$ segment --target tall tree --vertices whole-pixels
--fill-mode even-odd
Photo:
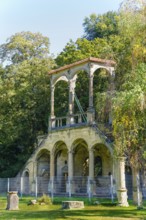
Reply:
[[[1,72],[0,80],[1,84],[1,92],[0,115],[1,124],[0,131],[0,141],[1,154],[5,160],[0,162],[0,166],[1,176],[6,176],[15,175],[31,153],[37,140],[37,135],[47,132],[49,108],[49,78],[47,73],[54,65],[53,59],[49,55],[49,40],[38,33],[24,32],[15,35],[10,38],[8,43],[1,45],[1,52],[0,56],[6,66],[4,67],[4,71]],[[7,167],[8,169],[3,170],[3,167]],[[10,165],[12,169],[9,169]]]
[[[117,91],[114,99],[113,100],[113,124],[115,140],[116,151],[118,155],[126,155],[132,167],[137,171],[138,176],[139,170],[143,168],[145,162],[144,160],[145,150],[146,152],[145,143],[146,137],[145,133],[146,127],[145,123],[146,117],[146,105],[145,101],[146,93],[146,79],[145,75],[146,71],[146,64],[145,66],[146,56],[145,34],[146,28],[146,15],[145,11],[146,7],[146,1],[132,0],[125,0],[121,6],[120,12],[119,27],[119,32],[122,40],[127,46],[127,50],[125,47],[125,56],[121,59],[119,59],[119,63],[122,68],[127,62],[127,71],[124,67],[125,72],[122,78],[122,82]]]
[[[109,38],[109,36],[113,35],[117,35],[118,33],[118,25],[117,27],[118,21],[118,13],[111,11],[110,11],[106,13],[101,15],[91,14],[89,18],[87,17],[85,18],[83,23],[84,31],[85,32],[84,37],[89,40],[92,40],[96,38]]]

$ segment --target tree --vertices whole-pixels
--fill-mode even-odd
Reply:
[[[0,60],[3,62],[9,62],[9,64],[17,64],[25,60],[31,60],[34,58],[42,59],[43,58],[48,58],[49,50],[49,39],[46,37],[42,36],[42,34],[40,33],[25,32],[21,32],[19,33],[15,33],[17,34],[11,36],[7,41],[8,42],[0,46]]]
[[[6,62],[7,66],[6,65],[0,75],[1,89],[0,118],[1,123],[0,132],[0,148],[3,159],[0,163],[1,176],[14,176],[30,155],[36,145],[37,139],[37,135],[46,133],[48,128],[49,100],[49,78],[47,73],[54,65],[53,59],[49,55],[48,44],[49,40],[48,40],[40,34],[35,34],[28,32],[22,32],[11,37],[9,43],[1,45],[1,57],[4,63]],[[9,168],[4,170],[4,167]],[[9,169],[10,165],[12,169]]]
[[[85,34],[84,37],[89,40],[92,40],[96,38],[109,38],[109,36],[113,35],[117,35],[118,33],[118,25],[117,27],[118,21],[118,13],[110,11],[106,13],[101,15],[91,14],[89,18],[87,16],[84,20],[83,25]]]

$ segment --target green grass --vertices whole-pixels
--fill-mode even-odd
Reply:
[[[146,220],[146,209],[139,210],[138,211],[136,206],[131,205],[127,208],[119,207],[115,203],[111,203],[111,201],[110,200],[100,199],[100,205],[92,205],[95,200],[95,199],[90,202],[86,199],[78,198],[71,198],[71,200],[84,200],[85,206],[85,208],[80,210],[79,209],[73,210],[63,210],[61,207],[61,202],[64,200],[69,200],[69,198],[54,198],[53,205],[27,205],[30,199],[34,199],[33,198],[27,197],[20,199],[19,204],[19,210],[17,211],[10,211],[6,210],[6,206],[7,202],[6,200],[6,196],[1,196],[0,199],[0,220],[50,220],[64,220],[62,219],[69,220],[107,220],[111,219],[118,220],[132,220],[130,219],[136,220],[140,219],[144,220],[145,219]]]

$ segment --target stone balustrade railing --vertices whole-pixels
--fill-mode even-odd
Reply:
[[[87,114],[85,113],[84,115],[80,114],[75,114],[69,115],[65,117],[55,117],[50,119],[49,124],[49,128],[50,130],[58,128],[68,127],[73,126],[71,127],[83,124],[86,124],[87,122]]]

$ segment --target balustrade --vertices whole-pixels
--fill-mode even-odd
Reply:
[[[56,117],[52,119],[50,119],[50,130],[53,129],[61,128],[66,127],[75,126],[83,124],[86,124],[87,122],[86,117],[87,119],[87,114],[85,113],[84,115],[80,114],[74,114],[64,117]]]

